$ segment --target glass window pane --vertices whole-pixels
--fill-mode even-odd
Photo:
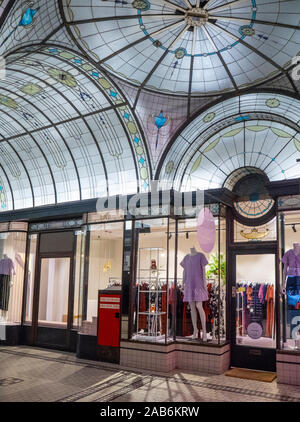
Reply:
[[[34,282],[35,271],[36,259],[36,255],[37,241],[38,235],[34,234],[30,236],[30,241],[28,257],[28,267],[27,276],[26,299],[25,323],[32,323],[32,308],[33,304]]]
[[[98,295],[98,291],[115,286],[119,286],[121,290],[122,272],[123,238],[124,223],[120,222],[97,224],[88,226],[89,232],[89,257],[88,266],[86,269],[85,277],[87,277],[88,282],[83,284],[83,310],[82,315],[81,333],[97,336],[97,318],[98,312],[97,307]]]
[[[236,258],[236,287],[237,291],[236,310],[236,341],[238,345],[269,348],[275,348],[276,344],[275,315],[275,281],[276,277],[275,272],[275,254],[250,254],[248,255],[238,255]]]
[[[133,300],[132,318],[133,332],[132,339],[162,343],[172,340],[171,334],[171,326],[168,311],[168,262],[168,241],[171,236],[175,239],[175,233],[168,233],[168,218],[158,218],[149,220],[138,220],[135,224],[135,232],[137,251],[135,274],[136,278],[136,284],[133,288],[132,296]]]
[[[283,294],[280,295],[281,305],[281,349],[299,351],[300,347],[300,262],[300,257],[299,253],[300,249],[300,210],[296,211],[291,211],[280,213],[279,217],[280,227],[280,258],[282,259],[281,272],[281,290]]]
[[[25,258],[26,242],[27,234],[22,232],[8,232],[6,233],[0,233],[0,316],[1,320],[4,324],[11,323],[21,323],[21,318],[24,276]]]
[[[70,263],[71,259],[66,257],[61,258],[43,258],[41,262],[40,289],[39,300],[39,307],[38,322],[40,326],[47,325],[45,326],[67,327],[68,309],[69,286],[70,276]]]

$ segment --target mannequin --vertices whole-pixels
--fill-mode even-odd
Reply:
[[[282,291],[285,295],[287,287],[288,289],[291,282],[298,284],[300,289],[300,243],[293,243],[293,249],[288,250],[283,256],[282,261],[284,265],[283,274],[283,278],[285,285]],[[299,280],[295,280],[298,278],[299,276]]]
[[[197,315],[198,310],[202,327],[202,340],[207,342],[206,323],[206,318],[202,303],[208,300],[205,272],[205,267],[208,262],[204,254],[197,251],[194,246],[190,249],[190,253],[185,256],[180,265],[184,268],[183,280],[184,288],[184,302],[189,302],[191,310],[191,315],[193,327],[193,333],[192,338],[194,339],[198,338]]]
[[[0,262],[0,305],[1,317],[5,316],[8,310],[9,299],[10,295],[11,279],[12,272],[15,276],[15,270],[13,261],[6,255],[8,254],[4,254]]]

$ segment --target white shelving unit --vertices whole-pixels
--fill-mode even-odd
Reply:
[[[166,284],[167,258],[167,254],[165,248],[152,247],[139,249],[138,266],[138,275],[137,280],[138,286],[137,315],[137,338],[147,336],[147,340],[157,340],[165,338],[165,334],[162,334],[162,315],[167,315],[168,293],[168,289],[162,289],[162,285]],[[139,321],[141,315],[145,315],[147,320],[147,331],[141,331],[145,329],[139,327]],[[146,306],[149,308],[145,311],[140,311],[141,294],[145,294]],[[162,311],[162,304],[165,300],[166,306],[166,311]],[[147,289],[143,288],[144,284],[147,284]],[[168,329],[167,325],[168,325],[166,320],[166,330]],[[153,263],[155,260],[155,266]]]

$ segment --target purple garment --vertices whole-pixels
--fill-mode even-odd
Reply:
[[[261,284],[260,287],[258,295],[261,305],[263,303],[265,298],[264,293],[264,284]]]
[[[15,271],[14,265],[13,261],[9,258],[4,258],[0,260],[0,274],[5,275],[11,275],[11,273],[16,274]]]
[[[296,255],[293,249],[289,249],[284,255],[282,259],[282,262],[288,267],[287,271],[287,275],[290,276],[300,276],[300,254]]]
[[[203,272],[204,268],[208,262],[204,254],[198,253],[194,255],[187,254],[184,258],[180,264],[184,269],[184,278],[185,284],[184,291],[184,295],[183,302],[190,302],[194,301],[199,302],[208,301],[208,294],[207,290],[204,285]]]

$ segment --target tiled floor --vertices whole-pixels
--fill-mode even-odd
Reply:
[[[116,365],[78,359],[70,353],[27,347],[0,347],[0,402],[28,401],[35,402],[39,401],[82,402],[181,402],[211,402],[215,401],[226,402],[300,402],[300,387],[281,385],[275,381],[268,383],[232,378],[221,375],[194,374],[181,371],[175,371],[171,374],[151,373],[144,371],[133,371],[127,368]]]

